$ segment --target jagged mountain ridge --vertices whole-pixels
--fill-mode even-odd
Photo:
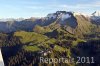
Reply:
[[[90,28],[91,30],[90,26],[95,24],[95,21],[91,19],[93,16],[91,16],[91,18],[82,14],[80,13],[71,12],[61,11],[57,11],[56,13],[52,13],[47,15],[46,17],[38,19],[34,18],[27,19],[19,21],[14,20],[12,21],[0,22],[0,32],[6,32],[6,33],[20,30],[31,31],[33,31],[33,28],[37,25],[43,26],[42,27],[51,25],[52,24],[54,26],[59,25],[60,25],[61,28],[62,26],[66,29],[65,30],[73,34],[77,34],[78,33],[83,34],[87,32],[90,32]],[[99,24],[100,22],[99,23],[100,20],[98,20]],[[54,27],[55,29],[58,27]],[[54,25],[53,24],[54,22]]]

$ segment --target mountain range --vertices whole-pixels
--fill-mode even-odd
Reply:
[[[75,34],[77,33],[82,34],[91,32],[91,30],[94,31],[91,29],[95,28],[100,29],[100,13],[99,11],[95,11],[92,15],[91,13],[91,16],[85,14],[74,12],[58,11],[57,12],[48,14],[46,17],[41,18],[37,18],[21,19],[9,19],[5,20],[1,19],[0,22],[0,32],[2,32],[7,33],[21,30],[28,31],[33,31],[34,27],[37,25],[41,26],[42,27],[49,27],[51,29],[53,27],[55,27],[52,29],[57,29],[61,27],[62,27],[67,31],[70,33]],[[51,25],[52,27],[50,27]]]

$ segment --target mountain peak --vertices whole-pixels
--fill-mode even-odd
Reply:
[[[58,14],[63,13],[68,13],[65,11],[57,11],[56,13]]]
[[[62,11],[58,11],[55,13],[51,13],[47,15],[47,18],[51,19],[62,18],[62,20],[65,19],[69,18],[74,14],[71,12]]]
[[[100,11],[96,11],[91,15],[96,16],[100,16]]]

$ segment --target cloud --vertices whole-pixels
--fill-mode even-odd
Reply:
[[[78,6],[91,8],[100,7],[100,1],[98,0],[97,1],[93,1],[87,4],[78,4]]]
[[[37,9],[35,10],[39,9],[48,10],[53,9],[51,10],[55,9],[55,10],[59,9],[60,10],[61,9],[72,10],[76,9],[75,10],[79,9],[77,10],[81,9],[85,10],[83,9],[90,9],[93,8],[91,9],[95,8],[99,8],[100,6],[100,1],[98,0],[94,1],[96,0],[92,1],[91,0],[88,4],[84,3],[79,3],[81,4],[78,3],[77,5],[77,3],[73,5],[71,4],[66,4],[62,3],[58,0],[53,0],[49,1],[51,0],[45,1],[45,5],[44,2],[39,2],[35,0],[34,2],[28,1],[26,1],[22,2],[24,1],[20,2],[24,5],[23,7],[27,9]]]
[[[41,6],[26,6],[26,8],[31,9],[43,9],[45,7]]]
[[[64,8],[77,9],[82,9],[95,8],[99,8],[100,6],[100,1],[98,2],[86,4],[82,4],[70,5],[63,4],[57,5],[56,6],[60,8]]]
[[[76,4],[78,5],[72,5],[60,4],[61,5],[56,5],[51,7],[63,8],[74,9],[84,9],[88,7],[82,5]]]
[[[67,8],[72,10],[73,9],[91,9],[96,8],[100,9],[100,0],[95,0],[91,1],[87,2],[89,3],[84,2],[86,3],[79,3],[81,4],[77,3],[73,5],[71,4],[60,4],[52,5],[52,7],[63,8]]]
[[[100,0],[98,0],[92,3],[96,4],[99,4],[100,6]]]

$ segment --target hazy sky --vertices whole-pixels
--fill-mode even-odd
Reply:
[[[87,13],[91,13],[97,10],[99,10],[100,12],[100,0],[0,0],[0,18],[14,18],[25,17],[23,18],[32,17],[41,17],[45,16],[49,13],[55,12],[59,10],[72,11],[82,12]]]

